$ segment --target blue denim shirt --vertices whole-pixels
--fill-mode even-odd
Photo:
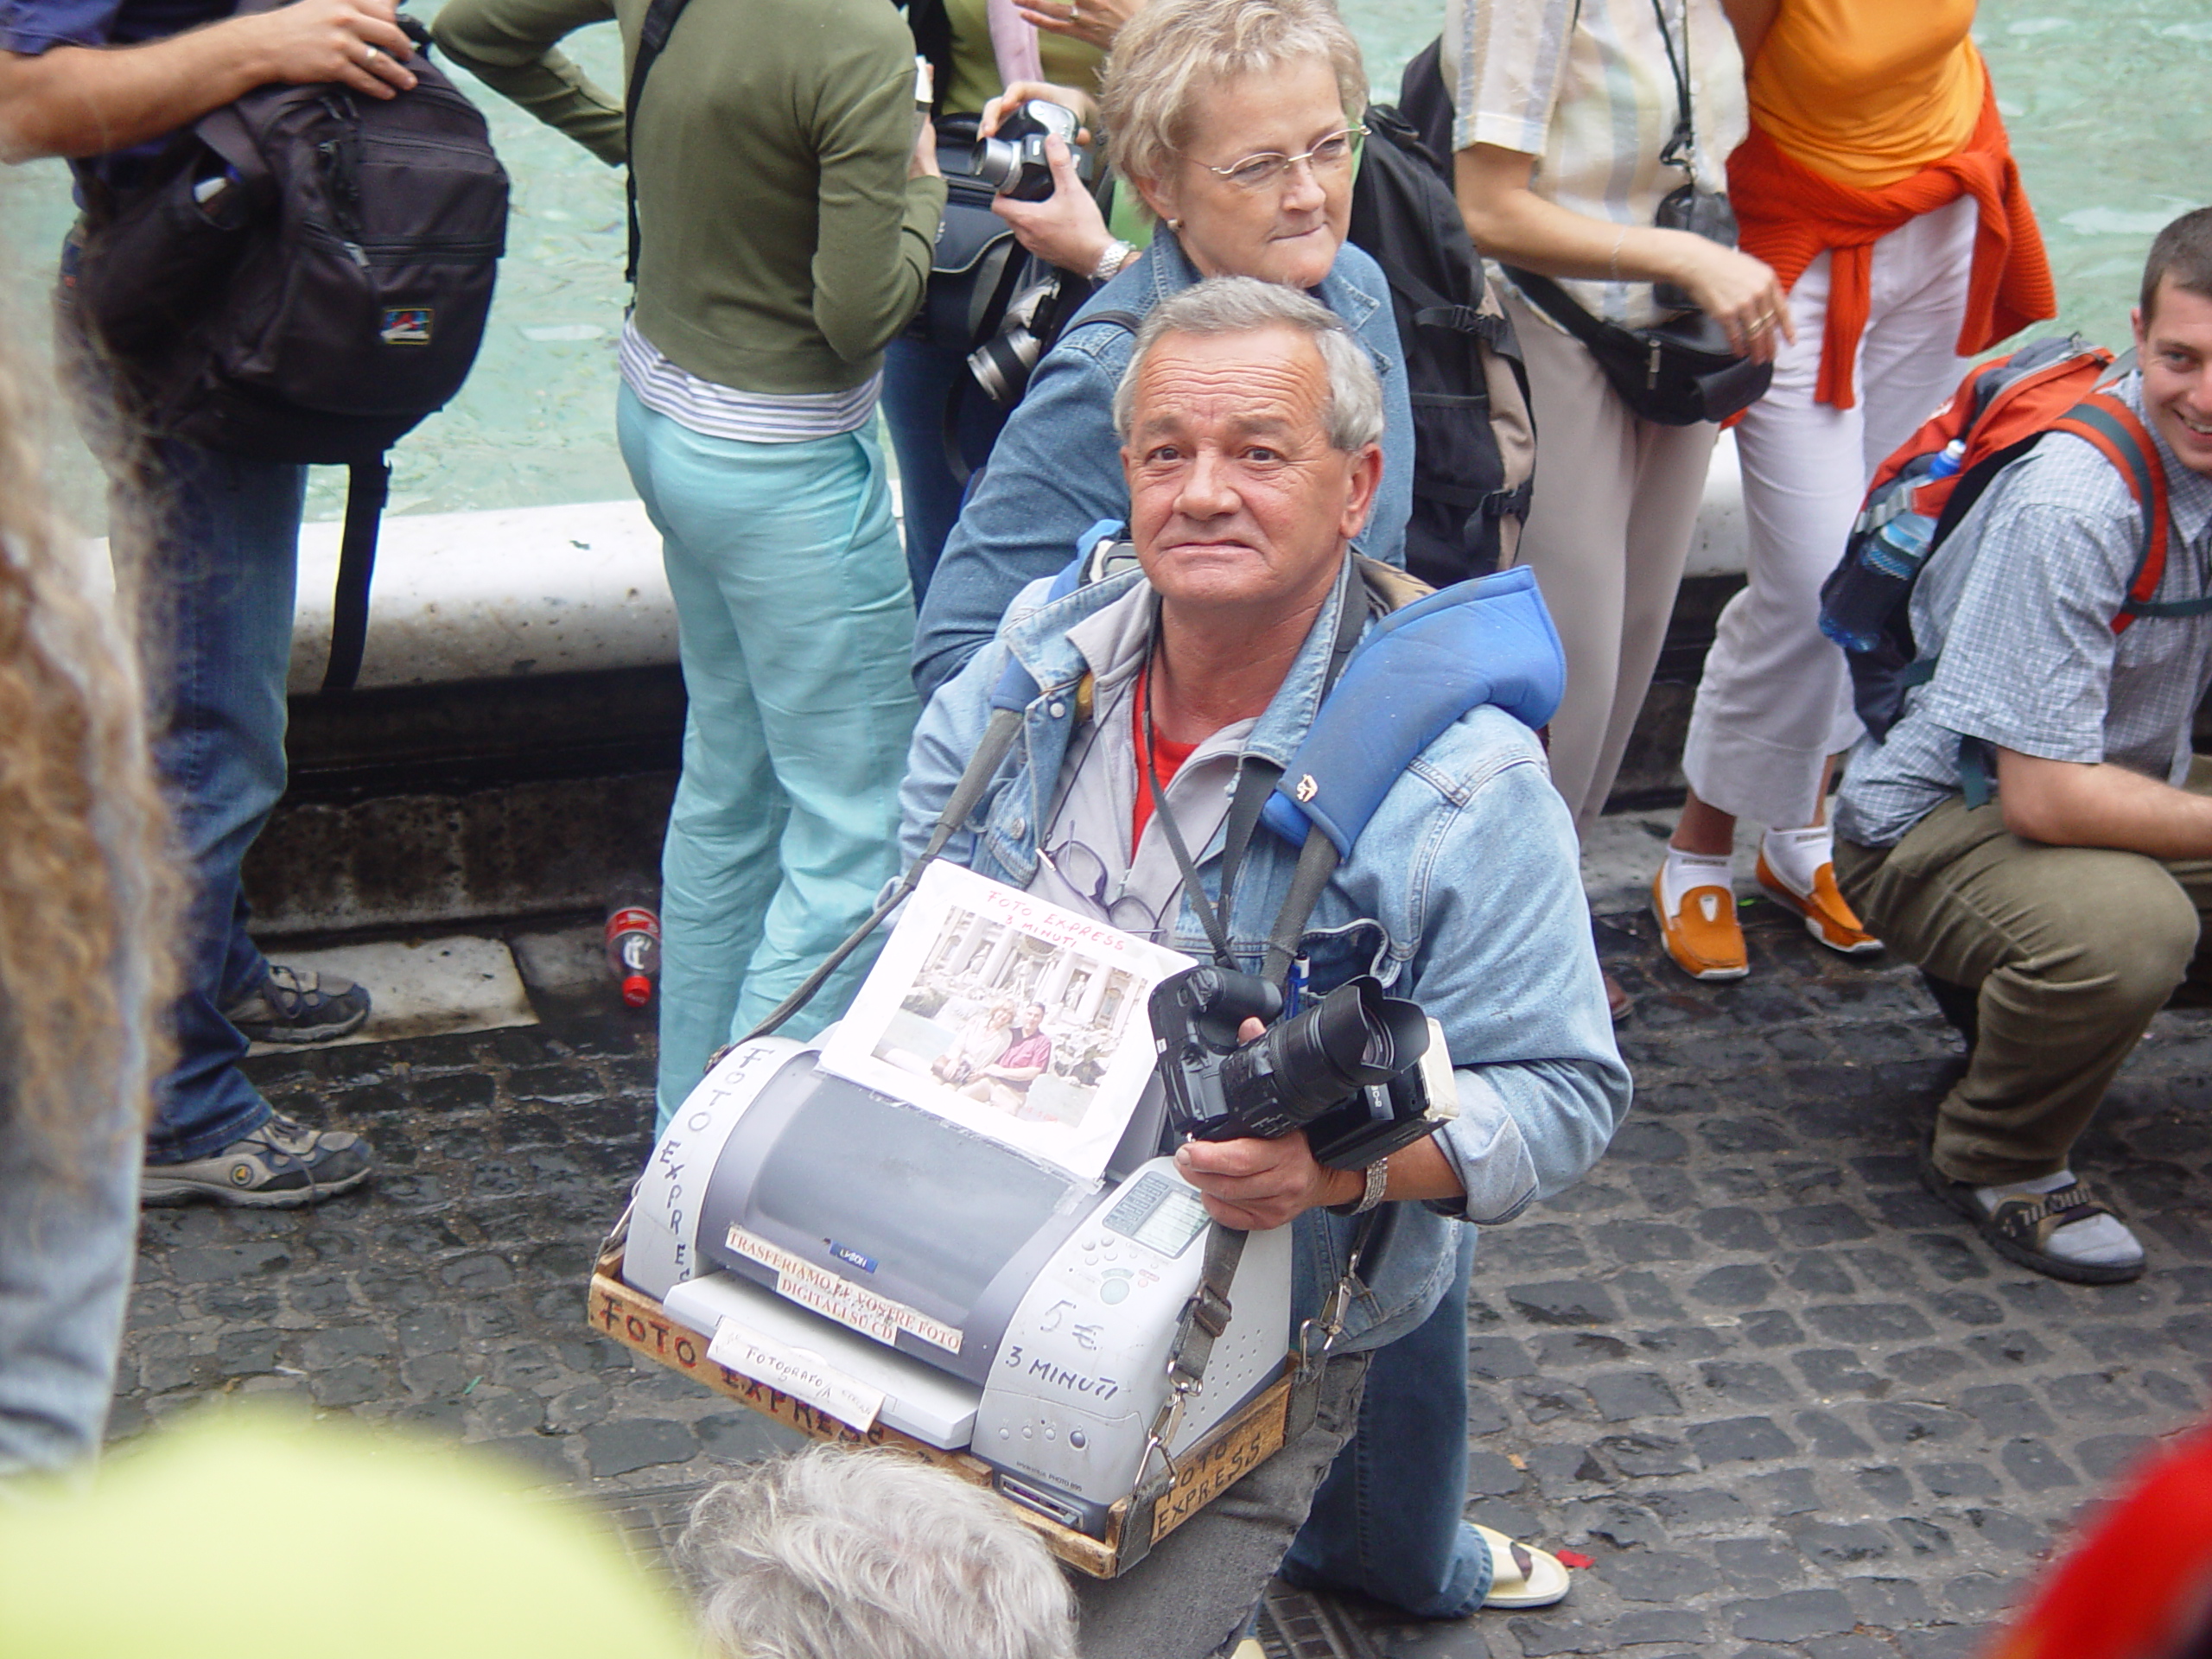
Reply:
[[[1303,938],[1315,993],[1370,971],[1440,1021],[1457,1065],[1459,1116],[1436,1138],[1466,1189],[1464,1203],[1383,1205],[1338,1351],[1376,1348],[1416,1327],[1453,1277],[1455,1218],[1494,1224],[1573,1183],[1600,1157],[1630,1102],[1630,1079],[1615,1044],[1578,871],[1576,836],[1533,734],[1500,709],[1484,705],[1446,729],[1397,780],[1319,899]],[[1048,582],[1022,591],[995,639],[931,699],[915,734],[901,800],[906,858],[917,855],[987,725],[992,691],[1011,655],[1042,688],[998,777],[944,855],[1012,887],[1028,887],[1076,719],[1076,688],[1087,667],[1066,632],[1144,580],[1130,571],[1044,605]],[[1246,752],[1286,764],[1317,713],[1351,569],[1248,740]],[[1295,868],[1296,850],[1262,829],[1239,873],[1227,925],[1239,967],[1255,973]],[[1296,1221],[1296,1318],[1312,1317],[1339,1276],[1359,1222],[1313,1210]],[[1185,896],[1170,943],[1201,960],[1210,956],[1202,925]],[[1208,895],[1218,896],[1219,830],[1197,861]]]
[[[925,700],[993,637],[1010,601],[1030,582],[1053,575],[1075,556],[1077,539],[1099,521],[1126,517],[1128,496],[1111,412],[1112,398],[1135,346],[1131,332],[1113,323],[1085,327],[1085,319],[1108,309],[1142,318],[1156,304],[1201,280],[1171,232],[1162,226],[1146,256],[1119,273],[1084,307],[1038,368],[965,502],[920,605],[914,653],[914,683]],[[1392,565],[1403,566],[1405,528],[1411,512],[1414,441],[1410,401],[1401,344],[1384,275],[1369,255],[1347,242],[1313,296],[1339,316],[1369,349],[1380,375],[1384,396],[1383,474],[1358,550]]]

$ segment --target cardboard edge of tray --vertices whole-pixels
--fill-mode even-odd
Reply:
[[[880,1423],[861,1432],[816,1408],[709,1358],[706,1338],[671,1316],[658,1301],[627,1286],[620,1276],[626,1230],[619,1226],[594,1265],[586,1319],[592,1331],[694,1380],[711,1391],[752,1409],[811,1440],[859,1446],[893,1446],[994,1491],[991,1468],[966,1452],[945,1452]],[[1286,1437],[1291,1382],[1287,1374],[1217,1426],[1178,1461],[1176,1480],[1155,1503],[1144,1549],[1128,1551],[1131,1499],[1124,1497],[1110,1509],[1106,1539],[1098,1540],[1009,1500],[1008,1508],[1036,1532],[1059,1560],[1091,1577],[1110,1580],[1282,1446]]]

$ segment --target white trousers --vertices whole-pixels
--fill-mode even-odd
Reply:
[[[1516,327],[1529,372],[1540,448],[1531,505],[1520,540],[1517,561],[1532,568],[1562,639],[1567,670],[1565,696],[1550,725],[1550,767],[1555,785],[1584,832],[1604,809],[1662,647],[1703,493],[1705,476],[1718,429],[1709,423],[1675,428],[1649,423],[1629,412],[1587,350],[1508,291],[1501,296]]]
[[[1814,403],[1830,283],[1830,254],[1816,257],[1789,296],[1797,338],[1778,355],[1771,389],[1736,428],[1748,527],[1748,584],[1723,610],[1705,666],[1686,741],[1683,769],[1698,798],[1723,811],[1770,828],[1796,829],[1813,823],[1824,759],[1851,746],[1863,729],[1853,711],[1847,658],[1818,629],[1819,588],[1837,563],[1875,467],[1944,401],[1967,366],[1954,352],[1962,321],[1977,219],[1974,200],[1964,198],[1894,230],[1872,249],[1869,317],[1859,345],[1855,406],[1841,410]]]

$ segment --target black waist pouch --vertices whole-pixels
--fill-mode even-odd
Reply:
[[[1772,379],[1772,365],[1735,353],[1724,330],[1703,312],[1693,309],[1651,327],[1630,329],[1593,317],[1548,277],[1508,266],[1505,270],[1529,301],[1565,328],[1587,348],[1618,393],[1634,413],[1656,423],[1675,426],[1726,420],[1764,396]]]

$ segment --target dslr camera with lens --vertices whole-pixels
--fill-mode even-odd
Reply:
[[[1435,1130],[1457,1110],[1447,1056],[1418,1003],[1387,996],[1373,976],[1356,976],[1287,1020],[1280,991],[1267,980],[1215,966],[1199,966],[1173,976],[1155,987],[1147,1003],[1172,1128],[1183,1137],[1211,1141],[1278,1137],[1303,1128],[1316,1161],[1336,1169],[1361,1169]],[[1244,1019],[1268,1020],[1268,1029],[1247,1044],[1237,1034]]]
[[[1054,270],[1018,292],[1007,304],[1001,329],[968,355],[967,363],[978,385],[996,404],[1009,409],[1019,401],[1046,347],[1046,334],[1058,334],[1058,325],[1065,317],[1047,315],[1071,311],[1060,272]]]
[[[995,194],[1017,200],[1042,201],[1052,196],[1054,186],[1045,143],[1048,135],[1057,135],[1073,153],[1080,124],[1074,111],[1045,99],[1030,99],[1003,118],[997,136],[977,138],[968,170],[990,185]]]

